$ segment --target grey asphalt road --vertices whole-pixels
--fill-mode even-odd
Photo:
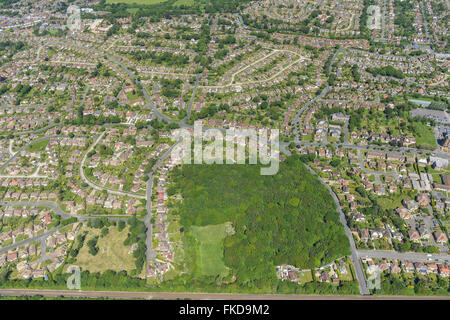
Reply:
[[[38,261],[40,263],[44,262],[51,259],[46,255],[47,244],[46,243],[46,237],[42,237],[40,240],[40,247],[41,255]]]
[[[67,46],[72,46],[79,49],[88,50],[94,53],[99,55],[106,56],[108,60],[117,65],[125,72],[127,73],[131,81],[135,80],[137,84],[141,84],[140,80],[135,77],[137,76],[120,61],[113,56],[109,54],[105,53],[93,48],[82,47],[72,44],[65,43],[60,41],[54,43]],[[176,123],[182,128],[193,128],[193,126],[186,124],[185,120],[181,121],[176,121],[168,117],[159,111],[157,107],[152,99],[145,86],[142,86],[142,89],[145,99],[158,119],[163,120],[168,123]],[[284,142],[280,142],[280,151],[285,154],[289,156],[291,154],[287,147],[289,144]],[[195,86],[194,91],[198,85],[198,81],[200,76],[201,75],[197,74],[196,87]],[[204,131],[212,128],[204,127],[203,126]],[[225,129],[221,128],[216,128],[222,131],[225,131]]]
[[[393,259],[409,261],[414,262],[437,262],[441,263],[450,261],[450,254],[436,254],[418,253],[408,252],[404,253],[392,251],[374,250],[357,250],[357,255],[358,253],[359,258],[363,258],[367,257],[381,259],[385,258],[388,259],[393,260]]]
[[[450,161],[450,154],[442,152],[435,151],[431,152],[431,151],[422,150],[410,147],[396,147],[395,151],[406,153],[410,153],[416,155],[424,155],[424,156],[428,153],[432,153],[439,157],[444,158]],[[335,147],[339,145],[343,148],[358,150],[374,150],[391,151],[392,147],[388,146],[363,145],[348,144],[334,144]],[[318,142],[310,143],[311,142],[296,141],[297,145],[307,146],[322,147],[326,147],[326,145]]]
[[[79,172],[82,179],[87,184],[94,189],[100,191],[106,190],[108,193],[122,196],[126,196],[134,198],[143,199],[145,199],[145,197],[140,195],[127,192],[125,192],[104,187],[96,184],[88,179],[85,174],[84,169],[85,163],[87,159],[88,154],[92,151],[101,140],[105,134],[106,132],[105,130],[101,135],[97,137],[96,141],[90,146],[86,152],[85,152],[79,167]]]
[[[156,252],[153,250],[152,235],[153,226],[151,222],[152,216],[152,211],[151,200],[153,188],[154,174],[159,168],[166,159],[170,156],[172,151],[178,143],[178,141],[166,151],[158,160],[152,168],[148,175],[149,178],[147,182],[146,193],[146,206],[147,214],[144,220],[147,229],[146,236],[146,247],[147,245],[146,257],[147,261],[153,261],[156,256]]]
[[[12,155],[4,164],[0,166],[0,171],[4,170],[9,164],[9,163],[17,157],[22,151],[26,150],[29,146],[39,142],[42,141],[54,138],[63,137],[67,137],[65,136],[57,135],[59,136],[53,136],[43,137],[32,141],[25,145]]]
[[[6,201],[0,202],[0,206],[30,207],[50,207],[55,213],[59,215],[64,219],[75,217],[80,221],[84,221],[92,219],[101,218],[97,216],[85,216],[71,215],[63,211],[57,203],[49,201]],[[18,242],[6,247],[0,248],[0,252],[6,252],[15,248],[26,245],[32,242],[37,242],[45,240],[49,236],[60,228],[60,226],[55,228],[35,237],[29,238],[23,241]],[[121,218],[117,217],[105,217],[110,221],[127,221],[129,218],[129,216]]]
[[[295,143],[298,144],[300,143],[300,135],[299,122],[300,118],[305,111],[315,102],[318,100],[322,99],[331,89],[332,88],[328,86],[322,90],[320,94],[313,99],[307,102],[296,114],[293,121],[294,125]]]
[[[2,201],[1,203],[0,201],[0,206],[5,206],[26,207],[48,207],[52,209],[55,213],[59,215],[63,218],[66,219],[74,216],[72,216],[62,210],[60,206],[56,203],[51,201]]]
[[[9,164],[9,163],[17,157],[21,152],[25,150],[30,146],[39,142],[55,138],[66,138],[70,136],[66,135],[53,135],[51,136],[47,136],[39,138],[28,143],[22,147],[11,156],[4,164],[0,166],[0,171],[4,170]],[[88,137],[84,135],[80,135],[78,136],[74,136],[74,138],[83,137]]]
[[[44,239],[45,239],[50,235],[57,231],[59,227],[52,229],[36,237],[30,238],[20,242],[18,242],[9,246],[0,248],[0,253],[7,252],[14,249],[28,244],[32,242],[39,242]]]
[[[192,108],[196,93],[198,86],[201,73],[198,73],[196,77],[196,80],[192,95],[190,101],[186,117],[186,119],[189,119],[190,117]]]

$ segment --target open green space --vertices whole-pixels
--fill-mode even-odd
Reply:
[[[120,271],[125,270],[128,272],[136,268],[133,255],[129,253],[130,247],[123,244],[128,235],[128,230],[126,229],[119,231],[115,228],[110,228],[107,235],[99,238],[97,244],[99,251],[95,256],[90,253],[87,245],[85,244],[81,249],[77,257],[75,264],[79,266],[84,270],[87,270],[91,272],[103,272],[106,270]],[[81,235],[84,231],[88,231],[88,236],[86,239],[86,243],[93,238],[100,235],[100,230],[83,226],[80,232]]]
[[[398,207],[402,206],[402,200],[409,197],[407,195],[399,193],[400,194],[397,194],[386,196],[379,197],[377,201],[380,206],[385,210],[393,210],[397,208]]]
[[[200,256],[201,272],[203,275],[210,276],[220,275],[225,276],[228,274],[228,270],[225,265],[223,259],[223,241],[227,234],[227,230],[228,222],[223,224],[205,226],[203,227],[193,226],[192,231],[196,238],[199,244],[199,252]]]
[[[40,152],[44,151],[49,142],[49,140],[42,140],[44,141],[40,141],[33,144],[28,147],[27,150],[31,152]]]
[[[422,148],[427,149],[433,150],[437,147],[435,135],[434,135],[432,127],[430,127],[423,123],[419,122],[415,122],[413,123],[414,131],[414,135],[416,139],[416,144]]]

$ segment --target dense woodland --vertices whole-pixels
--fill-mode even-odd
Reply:
[[[349,246],[334,203],[329,193],[314,176],[310,174],[296,155],[281,163],[279,174],[272,176],[261,176],[259,166],[243,165],[214,165],[208,166],[186,165],[174,172],[177,188],[176,192],[180,192],[184,199],[179,208],[182,224],[188,232],[191,225],[202,226],[219,224],[229,221],[234,225],[235,233],[225,238],[224,249],[225,264],[235,273],[239,282],[244,283],[275,278],[275,265],[287,263],[303,268],[311,268],[321,266],[350,253]]]

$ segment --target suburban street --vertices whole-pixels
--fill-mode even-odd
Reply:
[[[152,168],[152,170],[148,173],[148,177],[146,191],[146,206],[147,214],[144,220],[147,229],[146,236],[146,243],[147,249],[146,253],[147,261],[153,261],[156,256],[156,252],[153,249],[152,236],[152,232],[153,226],[151,222],[152,216],[152,205],[151,207],[154,178],[154,174],[168,157],[171,155],[172,150],[176,147],[177,143],[176,143],[161,156]]]
[[[392,149],[391,147],[374,145],[369,145],[343,144],[336,144],[333,144],[334,147],[338,147],[356,150],[378,150],[389,151]],[[410,153],[416,155],[424,155],[427,153],[432,153],[439,157],[450,160],[450,155],[446,153],[442,152],[434,151],[434,152],[422,150],[410,147],[398,147],[395,151]],[[310,142],[298,141],[296,145],[304,146],[325,147],[328,145],[318,142]]]
[[[82,160],[80,164],[79,170],[82,180],[94,189],[99,191],[106,190],[108,193],[131,197],[139,199],[145,199],[145,196],[127,192],[120,191],[109,188],[103,187],[96,184],[91,181],[85,176],[84,169],[85,163],[87,159],[87,155],[92,151],[101,140],[105,134],[106,132],[105,130],[89,148],[85,153]]]
[[[8,252],[9,251],[14,249],[31,243],[32,242],[40,242],[41,240],[45,240],[47,237],[55,232],[60,228],[58,227],[51,230],[47,231],[40,235],[36,237],[29,238],[23,241],[18,242],[8,246],[0,248],[0,253]]]
[[[9,164],[12,161],[23,151],[30,147],[32,145],[36,143],[54,138],[63,138],[68,136],[60,135],[55,135],[53,136],[48,136],[37,139],[30,142],[26,144],[17,151],[4,163],[0,167],[0,171],[4,170]]]
[[[201,73],[199,73],[196,75],[196,79],[192,95],[190,99],[190,100],[187,112],[186,119],[189,119],[191,114],[192,107],[194,102],[197,89],[199,84],[199,80],[201,75]]]
[[[404,253],[393,251],[371,250],[357,250],[357,254],[359,258],[364,258],[368,257],[371,258],[384,259],[382,258],[391,259],[404,260],[414,262],[437,262],[441,263],[450,261],[450,254],[434,254],[418,253],[408,252]]]
[[[310,172],[314,175],[317,176],[322,185],[329,191],[338,209],[340,217],[340,221],[344,228],[346,235],[349,240],[350,247],[351,253],[351,258],[355,271],[357,279],[359,284],[360,292],[363,295],[367,295],[370,293],[367,284],[357,251],[353,236],[347,224],[346,219],[344,213],[341,208],[339,200],[336,195],[332,190],[330,186],[324,182],[322,180],[309,166],[305,165]]]

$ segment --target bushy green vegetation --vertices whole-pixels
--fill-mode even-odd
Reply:
[[[85,115],[83,113],[84,108],[81,105],[77,110],[77,118],[70,120],[65,120],[64,124],[69,125],[69,124],[76,125],[101,125],[107,123],[120,123],[121,121],[120,117],[118,116],[108,116],[106,117],[102,115],[98,116],[98,117],[91,114]]]
[[[226,237],[224,244],[224,259],[226,266],[230,268],[242,285],[249,285],[253,282],[263,282],[276,280],[275,266],[286,263],[305,268],[313,268],[328,263],[334,259],[349,254],[348,240],[339,221],[335,205],[329,193],[314,176],[309,173],[296,155],[281,163],[279,174],[272,176],[261,176],[257,166],[243,165],[226,166],[222,165],[202,166],[192,165],[173,171],[178,190],[184,199],[179,209],[182,224],[188,233],[195,226],[217,225],[230,221],[235,229],[235,233]]]
[[[86,241],[87,232],[85,232],[83,233],[78,235],[77,238],[77,247],[73,246],[69,252],[71,259],[75,258],[78,256],[79,252],[84,245],[85,239]]]
[[[136,217],[133,217],[128,220],[129,232],[128,236],[123,243],[127,246],[137,242],[137,249],[133,252],[133,256],[135,259],[135,264],[136,268],[135,273],[138,274],[142,271],[146,258],[146,249],[147,249],[145,241],[146,237],[146,229],[145,225],[142,221],[138,221]]]
[[[395,30],[395,34],[397,35],[409,37],[413,36],[416,33],[415,22],[414,4],[410,2],[406,1],[395,1],[395,15],[394,22],[396,26]]]
[[[77,217],[70,217],[72,218],[68,218],[62,221],[61,224],[62,226],[66,226],[70,224],[75,223],[78,221]]]
[[[110,289],[117,289],[128,290],[131,288],[140,288],[142,289],[146,287],[146,280],[138,278],[130,277],[126,270],[118,272],[110,270],[101,273],[99,272],[92,273],[86,270],[81,272],[81,282],[83,290],[96,290],[109,288]],[[3,269],[0,272],[0,287],[9,288],[40,288],[38,289],[52,288],[67,289],[67,280],[70,274],[58,273],[49,273],[49,278],[47,281],[43,279],[13,280],[8,278],[11,273],[11,270]]]
[[[10,9],[12,5],[18,2],[20,0],[1,0],[0,3],[0,8],[3,8]]]
[[[148,5],[161,3],[166,1],[168,0],[108,0],[105,2],[110,3],[127,3],[134,4],[132,3],[139,4],[143,4]]]
[[[162,95],[163,95],[170,98],[175,98],[179,96],[180,96],[182,87],[183,81],[179,79],[174,80],[166,79],[162,79],[161,81],[162,87],[163,85],[162,91]]]
[[[87,245],[89,249],[89,253],[94,256],[98,253],[99,248],[97,247],[98,237],[95,237],[91,239],[87,242]]]
[[[149,52],[137,51],[135,52],[127,52],[127,54],[131,55],[135,61],[142,62],[147,62],[158,65],[163,65],[171,67],[183,67],[189,65],[189,56],[185,55],[175,54],[168,52],[161,53],[153,52]]]
[[[3,56],[1,61],[0,62],[0,66],[11,61],[13,56],[18,52],[25,49],[27,47],[24,42],[20,41],[16,42],[8,40],[6,41],[1,41],[0,44],[0,56]]]
[[[366,71],[370,73],[374,76],[382,75],[383,76],[388,76],[400,79],[403,79],[405,76],[402,71],[394,68],[395,67],[389,66],[384,66],[386,67],[376,68],[367,68]]]

